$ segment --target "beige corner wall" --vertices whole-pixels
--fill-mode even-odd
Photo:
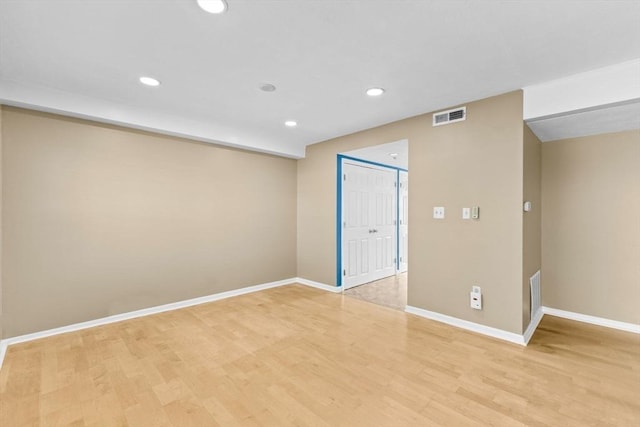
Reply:
[[[542,208],[541,185],[541,155],[542,143],[525,123],[524,127],[523,192],[523,201],[530,201],[532,205],[531,211],[523,213],[523,264],[522,293],[523,331],[527,328],[531,319],[530,277],[534,275],[541,267],[541,228]]]
[[[296,276],[296,161],[225,148],[51,115],[4,107],[2,113],[3,239],[3,278],[5,338],[143,308]]]
[[[523,332],[522,293],[523,218],[521,205],[523,194],[523,148],[522,91],[511,93],[467,104],[467,121],[433,128],[430,113],[307,147],[306,158],[298,161],[298,276],[328,284],[336,284],[336,154],[355,149],[405,139],[409,140],[409,172],[411,181],[409,199],[409,305],[441,313],[516,333]],[[484,311],[474,311],[469,306],[469,292],[473,284],[481,285],[484,295]],[[461,220],[461,208],[480,205],[480,221]],[[432,220],[433,206],[446,206],[446,220]]]
[[[549,142],[542,145],[542,191],[543,197],[542,246],[542,293],[543,305],[558,309],[625,322],[640,323],[640,233],[640,133],[638,130]]]

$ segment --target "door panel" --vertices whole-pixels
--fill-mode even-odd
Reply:
[[[385,269],[392,268],[394,267],[393,256],[394,253],[393,240],[391,236],[387,236],[384,241],[385,248],[384,252],[386,256],[385,258],[384,267]]]
[[[369,209],[367,208],[362,208],[364,207],[368,207],[369,203],[369,194],[366,192],[361,192],[361,198],[360,202],[361,204],[359,208],[361,217],[361,224],[369,224]]]
[[[364,275],[368,274],[370,270],[369,267],[369,242],[368,238],[360,240],[361,256],[361,271],[363,275]]]
[[[343,287],[348,288],[395,274],[396,240],[396,171],[386,170],[347,163],[343,163],[343,218],[345,218],[343,225]],[[351,246],[353,241],[359,244]]]
[[[347,268],[348,276],[352,277],[356,275],[358,270],[357,265],[358,255],[357,257],[358,246],[357,248],[359,242],[356,240],[350,240],[347,244],[348,248],[348,252],[347,259],[349,264]]]

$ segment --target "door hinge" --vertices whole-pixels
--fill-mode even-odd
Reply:
[[[393,225],[396,225],[396,220],[394,220],[393,223]]]
[[[343,224],[343,228],[346,228],[346,221],[344,221]]]
[[[393,261],[395,264],[397,262],[396,258],[394,258]]]
[[[402,262],[403,258],[401,256],[400,258],[400,262]]]
[[[343,174],[343,180],[346,181],[347,179],[347,175],[345,174]]]
[[[343,270],[343,276],[346,276],[346,270],[347,269]]]
[[[394,188],[397,187],[397,182],[394,181]]]

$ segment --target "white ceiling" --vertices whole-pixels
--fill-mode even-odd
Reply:
[[[408,162],[409,158],[408,153],[408,140],[401,140],[364,148],[341,153],[348,156],[381,164],[393,166],[404,169],[408,169]],[[395,158],[390,155],[395,154]]]
[[[560,114],[527,121],[528,126],[538,137],[543,142],[606,133],[640,129],[640,99],[632,102],[627,102],[579,111],[574,111],[569,114]]]
[[[30,0],[0,0],[0,98],[1,102],[62,113],[294,157],[302,157],[306,145],[404,118],[640,57],[640,2],[636,0],[477,1],[423,0],[228,0],[229,12],[219,16],[200,11],[194,0]],[[137,83],[140,75],[151,75],[163,81],[159,88],[147,88]],[[382,97],[370,98],[363,93],[369,86],[383,86],[387,91]],[[257,88],[266,81],[278,87],[274,93],[263,93]],[[298,120],[298,128],[285,128],[284,120]]]

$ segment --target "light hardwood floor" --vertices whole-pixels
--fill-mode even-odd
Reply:
[[[506,343],[376,305],[297,285],[291,285],[202,305],[11,346],[0,374],[0,427],[39,425],[225,426],[243,425],[392,426],[428,425],[640,426],[640,336],[546,316],[528,347]]]

